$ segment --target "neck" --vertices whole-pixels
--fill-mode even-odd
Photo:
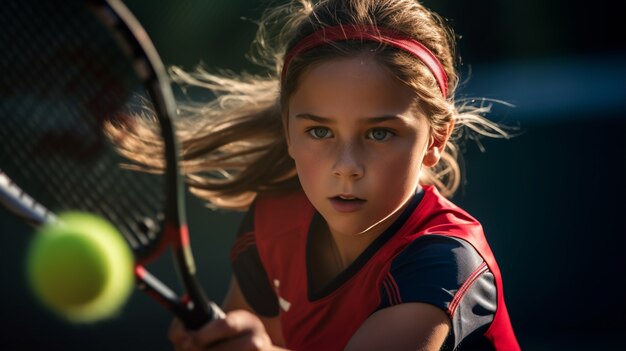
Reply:
[[[325,224],[324,228],[330,234],[329,237],[332,238],[331,246],[342,267],[340,268],[344,269],[349,265],[374,241],[393,223],[398,219],[410,202],[410,198],[399,208],[386,218],[377,223],[363,232],[359,233],[344,233],[334,230]]]
[[[333,231],[323,219],[314,222],[312,229],[314,234],[309,249],[312,254],[308,263],[312,265],[311,276],[311,283],[315,290],[326,285],[355,261],[367,248],[375,240],[381,235],[391,222],[384,225],[377,225],[364,232],[355,234],[351,233],[342,233],[337,231]],[[398,217],[394,215],[392,221]]]
[[[334,233],[331,229],[330,232],[331,244],[332,250],[342,270],[351,264],[382,232],[378,233],[377,232],[369,231],[360,235],[348,235],[340,233]]]

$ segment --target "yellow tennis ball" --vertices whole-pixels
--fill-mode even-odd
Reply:
[[[57,314],[72,322],[93,322],[116,315],[129,297],[133,289],[134,283],[132,252],[119,232],[106,220],[95,215],[79,212],[70,212],[59,215],[59,221],[41,227],[30,246],[27,255],[27,273],[30,286],[41,303]]]

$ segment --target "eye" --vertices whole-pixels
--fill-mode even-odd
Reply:
[[[394,133],[386,129],[373,129],[368,132],[367,138],[370,139],[377,141],[385,141],[392,137]]]
[[[323,127],[313,127],[307,131],[309,135],[315,139],[323,139],[332,137],[332,133],[329,128]]]

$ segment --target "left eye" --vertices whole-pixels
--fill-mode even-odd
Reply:
[[[332,137],[332,133],[329,128],[323,127],[316,127],[312,128],[307,131],[310,136],[315,139],[324,139]]]
[[[393,133],[387,130],[383,129],[374,129],[370,131],[369,132],[367,137],[370,139],[377,141],[384,141],[388,139],[392,136],[393,136]]]

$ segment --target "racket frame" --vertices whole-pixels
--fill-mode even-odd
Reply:
[[[188,329],[197,329],[214,319],[223,318],[224,314],[218,306],[207,298],[196,276],[196,268],[191,249],[185,210],[185,184],[179,170],[179,148],[176,136],[176,130],[171,118],[176,115],[176,103],[165,68],[154,46],[142,26],[126,6],[119,0],[83,0],[90,9],[111,32],[132,62],[135,73],[143,84],[154,102],[154,108],[164,144],[164,159],[166,164],[164,178],[166,200],[164,212],[164,219],[160,226],[162,237],[147,259],[136,260],[134,272],[139,288],[178,317]],[[27,223],[37,226],[56,221],[56,215],[51,211],[27,194],[0,169],[0,203]],[[187,294],[180,297],[166,285],[150,273],[144,266],[162,254],[168,247],[171,248],[177,273]]]

